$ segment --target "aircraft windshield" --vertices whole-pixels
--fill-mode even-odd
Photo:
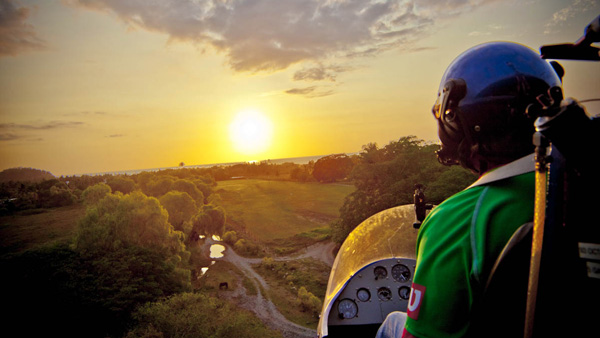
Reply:
[[[388,209],[372,216],[363,222],[354,229],[342,245],[336,257],[330,274],[327,291],[324,301],[322,313],[317,330],[320,338],[328,335],[328,316],[334,301],[352,277],[367,265],[381,260],[393,258],[415,259],[416,238],[419,231],[412,226],[416,219],[414,205],[410,204]]]
[[[326,297],[326,303],[332,299],[349,279],[354,274],[360,269],[370,263],[387,258],[404,258],[415,259],[416,238],[419,231],[412,226],[415,220],[414,205],[410,204],[388,209],[372,216],[355,228],[342,245],[336,257],[330,276]]]

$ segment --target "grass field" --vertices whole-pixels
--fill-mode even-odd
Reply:
[[[78,220],[85,214],[85,208],[79,204],[66,207],[50,209],[40,209],[26,210],[16,214],[7,216],[0,217],[0,256],[10,253],[16,253],[48,244],[70,241],[76,230]]]
[[[329,222],[333,220],[339,216],[339,209],[342,205],[345,197],[356,189],[352,185],[334,184],[304,183],[285,181],[272,181],[249,179],[243,180],[219,181],[216,191],[221,197],[228,219],[243,223],[248,231],[252,233],[258,240],[267,241],[292,237],[298,234],[312,231],[327,226]]]
[[[243,224],[247,232],[260,241],[265,242],[276,241],[291,247],[298,238],[290,239],[296,235],[320,237],[326,234],[328,223],[338,217],[344,198],[354,190],[354,186],[339,184],[303,183],[287,181],[273,181],[253,179],[241,180],[219,181],[216,191],[221,197],[221,202],[226,211],[227,220]],[[59,208],[26,210],[9,216],[0,216],[0,255],[25,251],[41,245],[70,240],[75,233],[77,223],[85,213],[85,209],[80,203],[72,206]]]

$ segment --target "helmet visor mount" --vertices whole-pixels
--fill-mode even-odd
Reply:
[[[439,162],[446,165],[458,164],[479,173],[484,173],[489,168],[504,164],[520,157],[522,152],[528,152],[532,146],[533,122],[525,109],[542,94],[546,95],[549,88],[561,85],[560,75],[554,66],[541,58],[538,53],[523,45],[507,42],[491,42],[476,46],[459,55],[448,67],[444,73],[432,113],[438,122],[438,135],[441,142],[441,148],[437,153]]]
[[[452,165],[459,164],[457,151],[460,143],[464,136],[459,118],[458,109],[459,102],[465,97],[467,90],[465,81],[461,79],[449,79],[440,90],[438,98],[432,110],[434,116],[438,122],[438,135],[442,144],[440,149],[436,153],[440,162],[445,165]]]

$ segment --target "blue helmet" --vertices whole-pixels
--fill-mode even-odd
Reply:
[[[532,137],[534,130],[534,117],[527,116],[527,106],[538,101],[540,96],[547,95],[550,88],[561,87],[562,68],[557,63],[551,64],[544,60],[534,51],[520,44],[505,42],[492,42],[473,47],[459,56],[450,64],[442,78],[436,102],[433,108],[434,115],[438,121],[438,132],[442,147],[437,153],[439,161],[447,165],[459,164],[481,174],[494,166],[504,164],[533,152]]]

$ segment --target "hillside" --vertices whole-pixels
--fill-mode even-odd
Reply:
[[[4,170],[0,173],[0,183],[5,182],[14,181],[37,182],[41,181],[55,178],[55,176],[49,172],[43,170],[31,168],[24,168],[20,167],[18,168],[12,168]]]

